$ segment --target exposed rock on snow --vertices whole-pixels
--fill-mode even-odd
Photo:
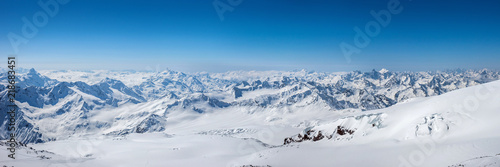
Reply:
[[[316,141],[324,139],[341,140],[348,140],[352,138],[356,132],[363,136],[374,131],[374,130],[382,127],[383,119],[387,116],[384,114],[378,113],[380,114],[375,114],[363,115],[354,117],[352,116],[339,119],[333,122],[315,126],[313,127],[307,128],[302,132],[295,136],[286,138],[284,140],[284,144],[287,144],[295,142],[312,141]]]

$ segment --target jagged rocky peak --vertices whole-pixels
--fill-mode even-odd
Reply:
[[[137,133],[156,132],[160,132],[165,130],[166,122],[167,122],[166,118],[155,114],[152,114],[138,124],[135,128],[134,132]]]
[[[35,86],[36,87],[47,87],[52,86],[58,83],[58,81],[53,79],[47,78],[49,77],[44,76],[39,73],[33,68],[31,68],[26,74],[21,76],[20,79],[21,80],[18,84],[18,86],[23,87]]]
[[[39,73],[33,68],[32,68],[28,71],[28,75],[34,75]]]

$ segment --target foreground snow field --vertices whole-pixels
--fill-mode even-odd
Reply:
[[[320,76],[315,82],[287,81],[281,78],[280,88],[252,88],[245,84],[222,88],[220,92],[210,91],[183,97],[192,87],[183,89],[185,83],[196,83],[193,79],[169,80],[165,90],[177,90],[156,99],[152,94],[137,92],[108,78],[99,83],[108,83],[114,101],[100,103],[101,92],[94,93],[95,87],[81,89],[83,83],[72,83],[50,91],[66,89],[67,95],[61,96],[58,102],[35,102],[27,100],[18,103],[25,115],[26,124],[54,141],[49,141],[42,137],[36,139],[43,142],[18,147],[15,160],[8,159],[5,143],[0,146],[0,164],[11,166],[215,166],[243,166],[247,165],[281,167],[300,166],[398,166],[402,167],[421,166],[500,166],[500,81],[457,87],[445,92],[447,84],[437,83],[441,88],[433,88],[432,92],[444,91],[431,96],[419,95],[418,90],[431,89],[427,86],[406,86],[398,81],[385,88],[391,76],[382,77],[386,71],[382,71],[361,80],[377,83],[368,89],[362,87],[372,84],[362,84],[359,89],[388,97],[396,93],[408,95],[402,99],[389,99],[364,103],[361,97],[351,96],[347,101],[358,104],[343,108],[334,108],[344,103],[334,103],[320,91],[326,87],[320,86],[327,76]],[[396,103],[385,106],[362,108],[368,104],[392,100]],[[42,77],[39,86],[57,85],[54,81]],[[208,89],[206,83],[233,84],[223,79],[227,74],[217,81],[201,82]],[[452,85],[459,85],[473,80],[465,80]],[[338,83],[341,79],[337,78],[327,82]],[[409,94],[405,90],[410,88],[416,94]],[[143,92],[151,92],[155,89],[143,89]],[[159,86],[152,81],[151,86]],[[499,77],[493,74],[489,78]],[[248,90],[239,93],[243,88]],[[386,89],[399,90],[394,92]],[[430,77],[429,82],[436,77]],[[308,78],[310,74],[302,77]]]

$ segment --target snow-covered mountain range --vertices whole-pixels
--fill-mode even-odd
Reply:
[[[385,108],[412,98],[439,95],[454,90],[484,83],[498,79],[500,73],[486,70],[472,71],[423,72],[389,72],[385,70],[367,72],[321,73],[303,71],[287,72],[242,72],[244,71],[212,74],[205,73],[189,74],[169,70],[156,73],[92,71],[88,72],[56,71],[44,71],[43,75],[31,68],[27,73],[22,74],[19,81],[17,99],[22,112],[18,116],[17,120],[20,126],[18,133],[22,142],[42,142],[66,138],[70,136],[89,133],[116,134],[164,130],[151,124],[164,123],[171,112],[194,112],[198,113],[215,112],[221,108],[248,108],[271,109],[304,108],[317,106],[324,110],[336,111],[340,110],[361,111]],[[140,106],[147,106],[149,110],[135,111],[123,111],[123,108],[136,108]],[[105,111],[114,117],[98,121],[92,118],[101,116]],[[6,98],[5,84],[0,89],[1,98]],[[0,122],[5,122],[5,115],[0,115]],[[0,133],[0,138],[5,138],[5,133]],[[0,132],[5,132],[4,123]],[[135,78],[140,81],[130,82]],[[6,80],[5,74],[1,79]]]
[[[485,90],[492,91],[499,86],[500,71],[486,70],[455,70],[432,72],[392,72],[384,69],[377,71],[364,72],[356,71],[352,72],[324,73],[305,71],[238,71],[222,73],[196,73],[190,74],[169,70],[158,72],[116,71],[38,71],[31,69],[21,71],[18,78],[16,102],[20,110],[16,116],[16,120],[18,141],[25,143],[56,143],[82,138],[115,138],[151,134],[163,134],[171,138],[177,136],[193,135],[203,140],[208,136],[222,136],[221,141],[228,140],[229,145],[238,147],[233,138],[244,140],[257,145],[248,153],[242,153],[243,157],[252,157],[250,161],[241,160],[241,156],[231,157],[245,162],[239,166],[254,162],[260,165],[281,164],[277,161],[267,161],[252,156],[271,157],[278,156],[269,152],[274,148],[285,149],[310,143],[318,143],[322,145],[333,142],[364,144],[375,141],[388,142],[387,138],[397,141],[414,140],[427,137],[440,136],[450,133],[458,137],[479,132],[473,130],[460,132],[457,128],[466,125],[496,131],[492,126],[499,126],[492,120],[478,126],[470,122],[488,118],[488,114],[469,114],[450,107],[458,103],[466,108],[476,101],[462,103],[464,96],[473,96],[474,92],[471,87],[479,87],[488,83],[492,86]],[[7,121],[6,108],[0,108],[0,139],[7,139]],[[0,90],[1,105],[5,106],[7,97],[6,82],[6,74],[2,72]],[[500,114],[499,105],[494,104],[479,107],[491,115]],[[490,103],[499,99],[495,96],[488,99],[479,99]],[[494,157],[499,151],[490,153]],[[462,91],[455,90],[466,88]]]

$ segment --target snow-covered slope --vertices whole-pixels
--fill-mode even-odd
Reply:
[[[204,73],[189,74],[172,71],[153,73],[144,72],[139,82],[124,78],[138,76],[143,72],[101,72],[43,71],[44,76],[32,69],[21,75],[17,101],[21,111],[17,117],[19,141],[30,143],[42,143],[33,145],[34,149],[50,151],[52,159],[42,161],[48,165],[71,164],[77,166],[108,166],[117,159],[131,159],[119,162],[124,166],[232,166],[256,165],[265,166],[440,166],[470,164],[476,157],[491,156],[491,163],[495,163],[495,157],[500,151],[500,127],[496,118],[500,117],[500,87],[499,72],[484,70],[475,71],[471,70],[436,72],[392,72],[385,70],[367,72],[321,73],[303,71],[287,72],[272,71],[264,72],[233,72],[212,74]],[[36,156],[29,156],[20,152],[21,160],[0,162],[22,166],[38,161]],[[6,139],[4,108],[0,112],[0,138]],[[6,96],[6,91],[4,86],[0,94],[3,100]],[[87,147],[83,152],[80,147]]]
[[[66,138],[72,135],[106,133],[113,129],[113,134],[121,134],[129,131],[138,125],[130,124],[120,130],[114,125],[121,121],[118,116],[132,114],[125,119],[144,121],[156,112],[165,120],[169,113],[182,112],[193,112],[197,113],[214,112],[223,108],[266,110],[311,110],[309,109],[336,111],[344,110],[361,111],[385,108],[416,97],[425,97],[439,95],[454,90],[499,79],[499,72],[486,70],[472,71],[459,70],[440,72],[392,72],[385,70],[366,72],[322,73],[303,71],[282,72],[278,71],[259,72],[255,71],[246,72],[242,71],[210,74],[206,73],[187,74],[170,70],[153,73],[148,72],[86,71],[43,71],[44,76],[31,68],[25,73],[21,73],[17,100],[23,114],[19,114],[18,122],[30,128],[22,129],[17,133],[26,135],[22,142],[41,142]],[[134,105],[144,105],[162,103],[149,111],[133,114],[127,108],[138,108]],[[93,115],[101,115],[102,112],[108,112],[116,118],[92,123]],[[6,97],[5,85],[2,84],[0,96]],[[0,122],[4,122],[5,115],[0,115]],[[7,75],[2,75],[0,79],[5,80]],[[0,133],[0,138],[5,138],[4,133]],[[47,126],[42,122],[51,122]],[[3,125],[0,129],[5,130]]]

